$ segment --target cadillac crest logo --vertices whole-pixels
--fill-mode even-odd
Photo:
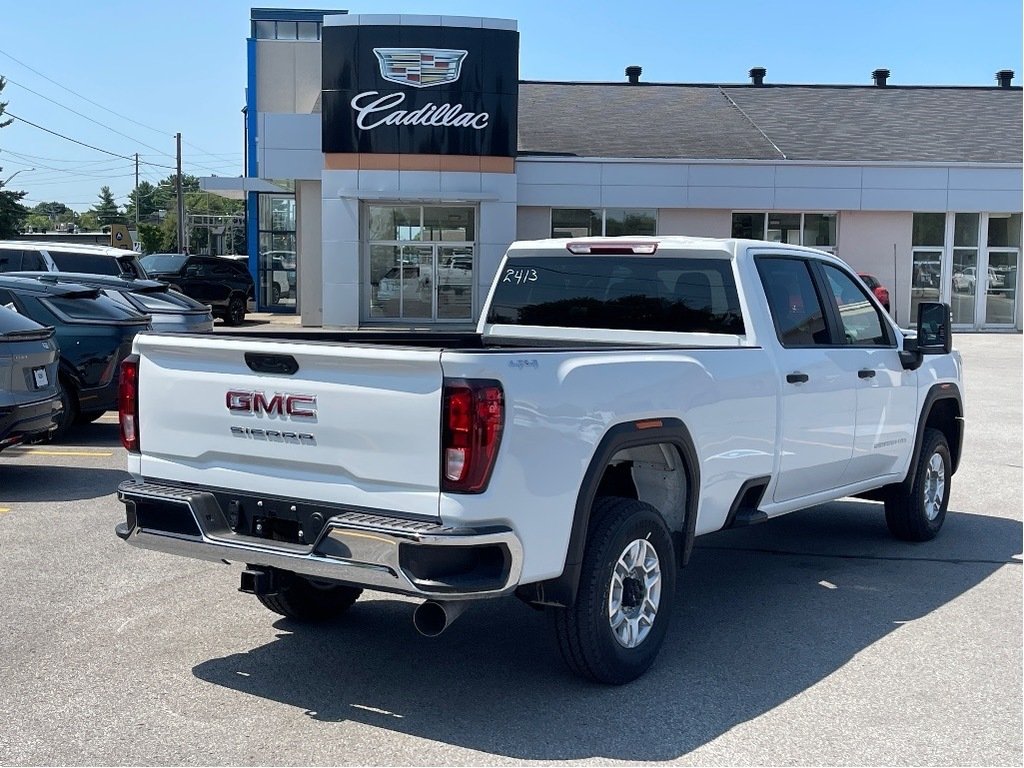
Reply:
[[[388,81],[417,88],[424,88],[457,81],[460,75],[462,63],[468,52],[463,50],[424,48],[374,48],[373,51],[379,62],[381,76]]]

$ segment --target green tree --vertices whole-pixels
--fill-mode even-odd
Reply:
[[[100,222],[96,214],[91,211],[86,211],[78,216],[77,221],[80,230],[87,232],[96,232],[100,230],[101,226]]]
[[[150,222],[157,217],[159,211],[168,208],[168,198],[173,199],[164,188],[155,186],[147,181],[141,181],[137,190],[133,190],[129,195],[129,201],[125,207],[125,216],[131,222],[136,221],[136,207],[138,210],[138,221],[143,222]]]
[[[28,215],[28,209],[20,202],[26,195],[25,191],[16,191],[4,190],[3,170],[0,166],[0,238],[13,236],[19,233]],[[0,101],[0,128],[6,127],[14,121],[10,118],[4,120],[3,116],[8,103]],[[0,92],[2,92],[6,84],[6,80],[0,75]]]
[[[99,194],[100,203],[92,207],[89,212],[94,213],[101,226],[116,223],[124,223],[125,219],[121,212],[109,187],[105,185],[101,187]]]
[[[160,226],[151,224],[139,224],[138,238],[144,253],[156,253],[164,251],[164,233]]]

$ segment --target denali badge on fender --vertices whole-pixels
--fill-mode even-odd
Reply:
[[[226,407],[233,412],[286,416],[296,418],[315,418],[317,414],[316,403],[316,396],[281,393],[276,393],[268,400],[264,392],[255,391],[227,391],[226,396]]]

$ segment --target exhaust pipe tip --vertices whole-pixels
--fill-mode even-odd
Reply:
[[[426,637],[436,637],[443,633],[462,612],[465,608],[465,603],[459,602],[443,602],[428,600],[417,607],[413,616],[414,626],[419,633]]]

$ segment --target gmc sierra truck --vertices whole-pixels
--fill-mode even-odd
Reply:
[[[891,534],[911,542],[932,539],[943,524],[963,441],[961,357],[952,349],[949,306],[921,303],[916,331],[901,331],[848,265],[828,253],[771,242],[654,236],[520,242],[509,247],[491,286],[475,333],[368,331],[235,337],[140,334],[120,376],[120,426],[132,478],[118,488],[128,516],[115,532],[132,546],[243,566],[240,586],[271,610],[297,620],[329,619],[348,609],[365,588],[417,596],[414,624],[424,635],[438,635],[472,601],[510,595],[549,611],[562,655],[571,671],[614,685],[636,679],[652,664],[665,635],[675,601],[677,568],[685,565],[697,536],[857,494],[881,501]]]

